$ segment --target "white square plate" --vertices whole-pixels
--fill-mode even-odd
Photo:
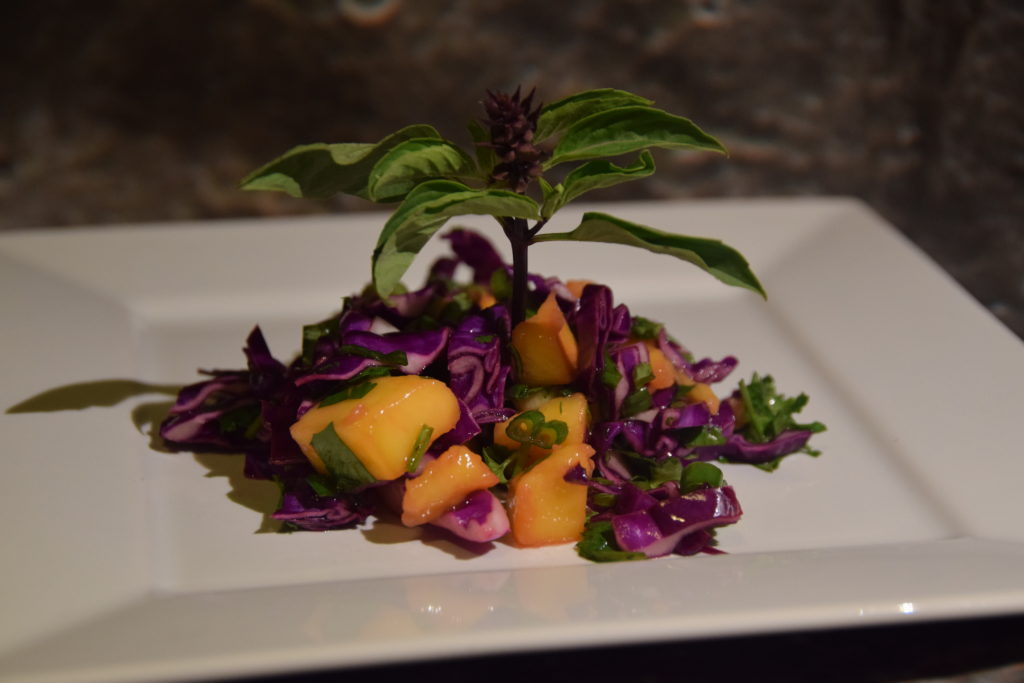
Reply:
[[[654,227],[723,239],[745,253],[770,294],[767,303],[666,257],[604,245],[542,244],[532,248],[531,271],[606,282],[634,312],[660,321],[698,356],[739,356],[736,378],[770,372],[783,392],[812,396],[804,415],[830,427],[813,440],[822,457],[791,456],[775,474],[736,465],[724,469],[745,508],[744,519],[718,535],[726,554],[596,566],[578,559],[570,546],[522,551],[500,543],[479,557],[444,539],[377,524],[349,532],[268,534],[266,520],[276,501],[275,485],[243,478],[240,457],[162,453],[137,426],[161,415],[171,398],[167,386],[194,382],[198,367],[243,367],[243,338],[258,321],[278,358],[289,359],[299,347],[299,326],[328,316],[367,280],[369,254],[383,218],[378,214],[24,232],[0,236],[3,479],[0,500],[6,523],[3,563],[0,677],[6,680],[157,680],[267,673],[454,656],[1019,612],[1024,610],[1023,450],[1016,426],[1024,400],[1024,345],[863,204],[841,199],[626,203],[596,208]],[[436,239],[406,281],[415,284],[443,244]],[[484,221],[465,221],[499,242],[500,230]],[[575,215],[568,211],[552,229],[571,229]]]

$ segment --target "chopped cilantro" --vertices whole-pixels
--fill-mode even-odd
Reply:
[[[740,431],[747,440],[753,443],[765,443],[773,440],[786,430],[808,430],[814,432],[825,431],[825,426],[819,422],[803,424],[797,423],[793,416],[801,411],[808,401],[808,397],[803,393],[793,398],[788,398],[777,392],[773,379],[769,374],[761,378],[756,372],[749,383],[740,380],[739,387],[747,422]]]

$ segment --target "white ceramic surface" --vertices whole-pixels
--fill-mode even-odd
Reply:
[[[573,646],[600,645],[1021,612],[1024,608],[1023,450],[1014,426],[1024,401],[1024,346],[884,222],[857,202],[840,199],[604,204],[599,209],[664,229],[722,238],[745,253],[770,294],[767,303],[666,257],[598,245],[541,244],[531,251],[532,271],[606,282],[635,313],[662,320],[697,356],[737,355],[742,363],[733,378],[770,372],[785,392],[811,394],[804,416],[827,423],[829,431],[814,438],[822,457],[792,456],[775,474],[732,465],[724,468],[745,509],[742,523],[719,532],[722,555],[609,565],[585,564],[569,546],[526,551],[499,544],[477,558],[445,539],[381,525],[343,532],[280,534],[264,532],[275,486],[242,478],[239,458],[165,453],[151,448],[144,424],[172,398],[160,387],[193,382],[197,367],[240,367],[243,337],[258,321],[279,358],[299,348],[299,325],[324,318],[365,282],[380,215],[134,226],[17,233],[0,236],[0,406],[10,411],[0,416],[4,469],[0,506],[7,521],[0,570],[0,679],[78,681],[187,679]],[[485,222],[467,220],[498,241],[501,232]],[[430,258],[425,256],[407,280],[415,284]],[[108,405],[83,406],[102,394]]]

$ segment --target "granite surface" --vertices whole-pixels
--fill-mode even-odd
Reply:
[[[459,126],[438,125],[445,134],[464,141],[461,122],[478,115],[483,90],[536,86],[546,102],[589,87],[620,87],[648,96],[670,111],[686,114],[720,137],[732,151],[728,160],[704,154],[658,154],[658,176],[605,191],[595,199],[842,194],[861,197],[908,235],[1016,333],[1024,336],[1024,104],[1017,82],[1024,71],[1024,5],[1016,0],[596,0],[584,2],[539,0],[313,0],[290,2],[282,0],[98,0],[94,2],[44,0],[8,4],[0,34],[0,229],[355,210],[369,206],[351,198],[319,203],[235,190],[236,181],[250,170],[300,141],[371,141],[406,123],[457,121]]]

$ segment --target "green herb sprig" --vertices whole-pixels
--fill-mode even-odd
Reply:
[[[726,284],[746,288],[764,296],[763,288],[742,255],[721,241],[666,232],[599,212],[586,212],[577,226],[566,232],[540,233],[560,208],[588,192],[653,175],[652,148],[679,149],[726,153],[724,146],[689,120],[654,107],[652,101],[622,90],[600,89],[582,92],[541,107],[533,107],[533,91],[524,97],[518,89],[512,94],[489,92],[483,104],[488,119],[468,124],[475,148],[471,154],[439,134],[431,125],[410,125],[374,143],[320,143],[297,146],[250,174],[241,182],[242,189],[282,191],[292,196],[322,199],[343,193],[397,206],[381,230],[371,261],[372,282],[383,299],[397,291],[402,277],[426,243],[450,218],[462,215],[491,215],[502,228],[512,248],[513,273],[509,304],[514,323],[525,318],[529,246],[538,242],[575,241],[621,244],[669,255],[696,265]],[[554,185],[544,175],[562,164],[576,164]],[[621,166],[610,159],[636,153],[635,159]]]

